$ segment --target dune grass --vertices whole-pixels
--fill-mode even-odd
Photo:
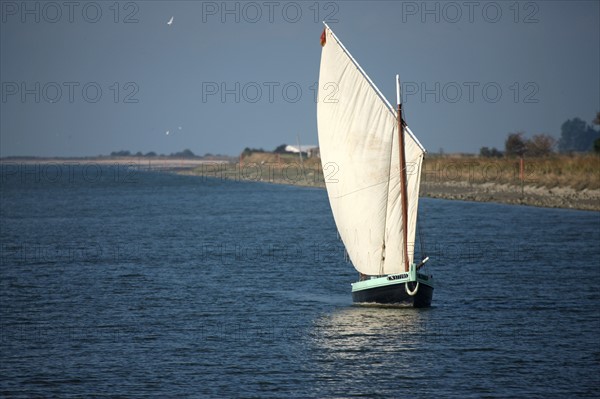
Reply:
[[[520,172],[520,158],[488,158],[464,155],[435,155],[427,154],[422,169],[422,184],[435,184],[454,183],[474,185],[481,184],[505,184],[519,186],[521,185],[546,188],[569,187],[575,190],[600,189],[600,157],[594,154],[572,155],[556,155],[538,158],[523,158],[523,173]],[[233,177],[242,180],[268,181],[273,182],[317,186],[324,186],[324,174],[320,158],[303,158],[302,162],[297,154],[254,153],[240,159],[238,163],[223,167],[219,175],[214,170],[196,169],[197,174]],[[330,172],[326,170],[325,175]]]
[[[563,187],[569,187],[578,190],[600,188],[600,157],[593,154],[583,155],[557,155],[545,157],[523,159],[523,173],[520,172],[520,158],[487,158],[472,156],[430,156],[425,159],[422,171],[422,182],[445,182],[449,181],[464,182],[471,184],[496,183],[500,184],[521,185],[550,188]]]

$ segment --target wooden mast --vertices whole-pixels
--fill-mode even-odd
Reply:
[[[409,272],[408,247],[407,239],[408,221],[407,183],[406,168],[405,143],[403,129],[405,125],[402,116],[402,106],[401,99],[399,75],[396,75],[397,101],[397,115],[398,127],[399,145],[400,157],[399,161],[400,169],[401,198],[402,214],[402,226],[404,261],[404,268],[405,272]]]

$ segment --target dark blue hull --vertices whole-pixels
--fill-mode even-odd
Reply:
[[[431,306],[433,287],[421,282],[416,293],[412,296],[408,294],[405,284],[408,284],[409,290],[413,291],[417,283],[413,282],[407,283],[401,283],[388,285],[381,287],[377,287],[354,291],[352,293],[353,302],[358,303],[369,303],[411,306],[421,308]]]

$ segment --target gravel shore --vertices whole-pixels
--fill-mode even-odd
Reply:
[[[470,184],[463,182],[438,182],[434,183],[422,183],[421,188],[421,196],[446,199],[485,202],[492,202],[555,208],[564,208],[600,211],[600,190],[575,190],[569,187],[544,188],[526,185],[522,187],[513,185],[492,183]]]
[[[47,166],[52,165],[50,172],[56,173],[56,169],[71,167],[75,165],[86,166],[92,164],[112,166],[119,165],[141,171],[158,171],[200,176],[216,181],[221,180],[251,181],[268,183],[325,188],[324,178],[320,163],[300,167],[298,163],[286,164],[267,163],[261,162],[249,163],[240,168],[239,164],[218,160],[176,159],[166,158],[146,159],[132,158],[61,158],[43,159],[39,158],[21,159],[0,159],[0,167],[8,174],[36,172],[43,177]],[[424,197],[481,202],[493,202],[520,205],[600,211],[600,189],[576,189],[559,185],[551,188],[539,184],[527,184],[523,185],[498,182],[472,182],[461,180],[448,180],[432,179],[428,181],[424,178],[421,183],[420,195]],[[326,175],[330,178],[332,171],[326,170]]]
[[[420,197],[481,202],[491,202],[542,207],[574,209],[600,211],[600,189],[588,189],[578,190],[568,187],[560,187],[550,188],[528,185],[524,186],[498,183],[470,183],[462,181],[421,181]],[[298,170],[291,168],[286,172],[277,168],[268,168],[256,166],[240,170],[230,164],[219,168],[199,168],[192,170],[186,170],[178,172],[189,175],[197,175],[219,180],[249,181],[278,184],[325,188],[324,179],[321,171],[308,168],[302,173]]]

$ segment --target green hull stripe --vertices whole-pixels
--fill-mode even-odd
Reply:
[[[402,273],[395,275],[391,275],[352,283],[352,292],[375,288],[400,284],[417,281],[427,285],[433,287],[433,277],[424,275],[418,273],[416,277],[411,279],[406,273]]]

